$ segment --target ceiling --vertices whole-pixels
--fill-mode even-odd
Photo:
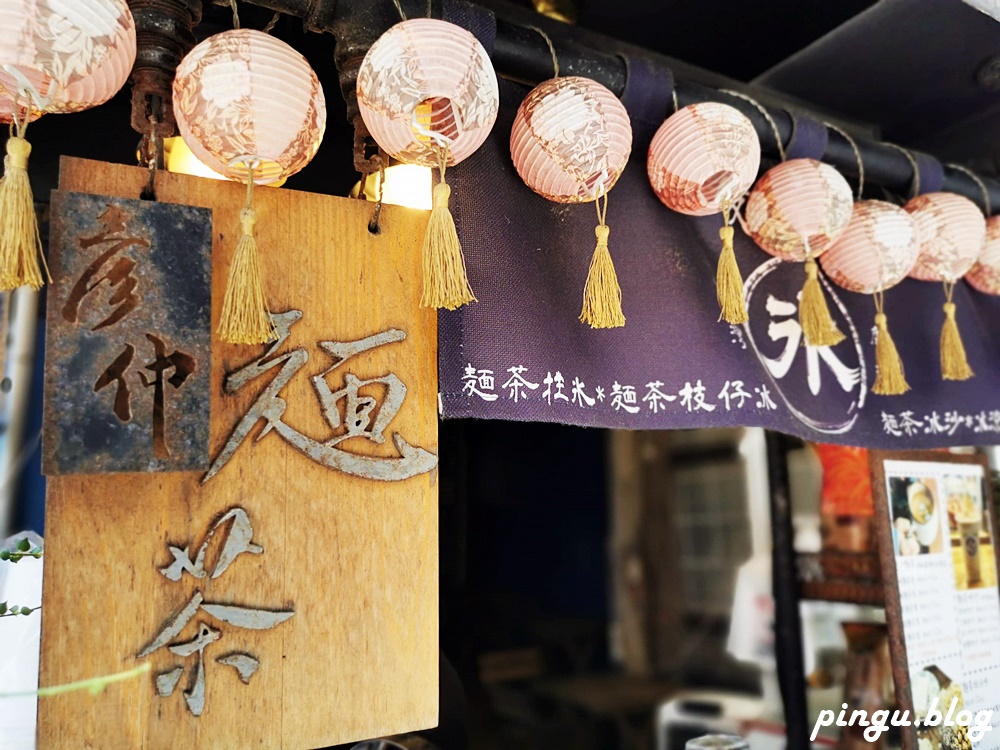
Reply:
[[[825,2],[788,0],[575,0],[579,25],[756,86],[764,87],[844,118],[876,126],[883,137],[996,175],[1000,168],[1000,22],[960,0],[831,0]],[[985,9],[1000,7],[996,0],[968,0]]]

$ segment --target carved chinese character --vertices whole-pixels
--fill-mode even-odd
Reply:
[[[206,679],[205,652],[211,644],[224,640],[224,632],[199,619],[195,636],[184,639],[182,633],[200,612],[213,619],[242,629],[269,630],[295,615],[292,610],[276,610],[210,602],[198,590],[183,608],[169,619],[157,635],[137,654],[137,658],[144,658],[163,648],[182,658],[197,656],[190,685],[184,692],[184,698],[193,716],[201,716],[205,708]],[[170,580],[179,581],[185,571],[197,579],[216,579],[228,569],[241,553],[263,554],[263,547],[252,542],[253,529],[245,509],[237,507],[229,510],[214,523],[192,561],[187,548],[168,547],[174,559],[170,565],[160,569],[160,573]],[[234,668],[243,683],[247,685],[261,663],[254,655],[241,652],[230,652],[215,658],[217,663]],[[173,694],[185,668],[181,664],[155,676],[156,693],[165,699]],[[204,569],[206,554],[216,534],[221,531],[223,535],[222,547],[210,574]]]
[[[106,317],[91,329],[95,331],[113,325],[123,319],[138,306],[139,300],[135,293],[138,282],[132,274],[137,262],[126,256],[115,257],[130,247],[149,248],[151,243],[145,238],[129,235],[126,230],[126,223],[131,216],[119,206],[109,205],[99,218],[103,231],[91,237],[79,238],[78,243],[82,249],[87,250],[96,246],[108,245],[87,267],[70,292],[62,311],[63,318],[70,323],[77,323],[81,301],[106,281],[113,292],[106,303],[114,308]]]
[[[286,403],[280,394],[287,384],[309,359],[308,351],[297,349],[274,357],[289,337],[291,326],[303,317],[301,311],[294,310],[272,316],[279,337],[260,358],[227,375],[224,389],[233,394],[274,368],[279,370],[238,424],[202,481],[207,482],[225,466],[259,420],[266,422],[258,440],[272,431],[316,463],[351,475],[386,481],[398,481],[428,472],[437,465],[437,457],[424,449],[410,445],[399,433],[392,433],[391,439],[400,457],[380,457],[357,454],[340,447],[341,443],[354,438],[363,438],[380,445],[385,442],[385,431],[402,406],[407,390],[402,380],[392,373],[364,381],[347,371],[343,377],[343,386],[334,391],[327,382],[328,377],[342,368],[350,359],[377,348],[405,340],[406,334],[402,330],[392,329],[352,342],[320,341],[319,346],[335,361],[332,366],[312,379],[322,413],[333,434],[322,442],[305,435],[283,421]],[[385,386],[385,392],[380,405],[374,396],[362,395],[359,389],[374,384]]]
[[[165,381],[175,389],[182,387],[190,376],[196,371],[196,363],[193,357],[178,350],[168,355],[166,351],[167,347],[163,340],[153,334],[146,334],[146,338],[153,345],[155,358],[143,368],[155,374],[151,380],[144,372],[139,372],[138,377],[143,386],[154,388],[152,420],[152,431],[154,454],[159,458],[170,458],[170,453],[166,439],[164,373],[172,370],[172,375]],[[131,394],[126,377],[137,349],[130,344],[126,344],[124,349],[100,375],[94,385],[94,391],[99,392],[112,384],[116,385],[113,411],[120,421],[127,422],[132,420]]]

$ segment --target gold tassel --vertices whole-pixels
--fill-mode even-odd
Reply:
[[[626,320],[621,307],[622,294],[608,247],[609,229],[605,222],[607,209],[607,196],[604,194],[604,207],[602,212],[599,196],[596,202],[599,223],[595,230],[597,242],[590,266],[583,296],[583,305],[579,320],[595,329],[624,327]]]
[[[224,342],[236,344],[263,344],[277,339],[277,335],[264,294],[257,244],[254,233],[257,215],[252,206],[254,176],[252,167],[248,175],[247,205],[239,212],[242,234],[236,248],[230,268],[219,327],[217,332]]]
[[[621,304],[622,295],[608,247],[609,228],[605,225],[599,225],[596,229],[597,245],[593,255],[584,291],[582,311],[579,320],[596,329],[622,327],[626,323]]]
[[[7,155],[4,161],[4,174],[0,181],[0,291],[7,291],[26,285],[37,291],[43,286],[45,278],[51,279],[43,253],[30,182],[27,170],[32,146],[24,137],[30,115],[30,100],[23,122],[17,121],[17,133],[12,132],[6,144]]]
[[[423,288],[420,303],[421,307],[454,309],[477,300],[468,281],[464,256],[449,205],[451,190],[445,179],[447,160],[447,148],[443,147],[439,151],[439,165],[441,180],[433,189],[433,206],[423,244]]]
[[[954,284],[945,283],[945,288],[947,301],[944,305],[945,320],[941,332],[941,368],[943,380],[963,381],[971,378],[975,375],[968,363],[966,353],[956,321],[956,307],[952,299]]]
[[[846,338],[836,326],[830,314],[818,276],[819,268],[814,258],[810,257],[805,262],[806,280],[802,290],[799,309],[799,317],[806,343],[812,346],[834,346]]]
[[[742,324],[748,322],[748,316],[743,295],[743,280],[736,259],[733,246],[734,228],[727,224],[719,230],[720,237],[722,241],[722,249],[717,268],[717,297],[721,311],[719,319],[732,324]]]
[[[881,292],[876,292],[875,298],[876,310],[875,323],[878,331],[875,352],[876,376],[872,389],[873,393],[880,395],[901,395],[909,391],[910,387],[906,380],[903,365],[896,346],[889,332],[883,306]]]

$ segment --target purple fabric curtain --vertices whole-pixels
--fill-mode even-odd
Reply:
[[[908,280],[886,293],[886,311],[913,390],[901,397],[872,395],[874,352],[872,299],[824,283],[831,309],[847,340],[831,348],[805,348],[797,320],[797,296],[804,279],[803,265],[777,262],[737,231],[736,254],[744,275],[751,323],[738,327],[719,323],[714,285],[721,217],[692,218],[669,211],[655,196],[646,177],[646,157],[651,136],[672,110],[670,73],[644,59],[633,59],[623,100],[632,118],[634,141],[630,163],[609,197],[610,248],[623,292],[625,328],[596,331],[577,321],[594,241],[594,205],[559,205],[534,194],[519,178],[509,156],[509,135],[516,109],[529,89],[501,80],[501,112],[491,137],[473,156],[447,173],[453,189],[452,206],[478,303],[440,315],[439,363],[442,417],[543,421],[597,427],[636,429],[760,426],[819,441],[883,448],[905,448],[1000,443],[1000,299],[979,294],[963,283],[955,291],[959,322],[976,378],[965,382],[943,382],[939,373],[939,343],[944,297],[941,285]],[[799,131],[804,145],[816,139],[806,123]],[[490,26],[488,13],[477,22]]]

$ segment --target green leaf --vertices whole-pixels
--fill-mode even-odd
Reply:
[[[9,560],[11,555],[10,551],[6,549],[0,549],[0,560]]]
[[[0,602],[0,615],[5,614],[7,610],[8,606],[7,607],[7,602]]]
[[[26,552],[30,550],[31,546],[30,542],[28,538],[22,538],[17,544],[17,550],[21,552]]]
[[[24,606],[20,608],[20,613],[23,617],[24,616],[30,615],[32,611],[29,607]]]

